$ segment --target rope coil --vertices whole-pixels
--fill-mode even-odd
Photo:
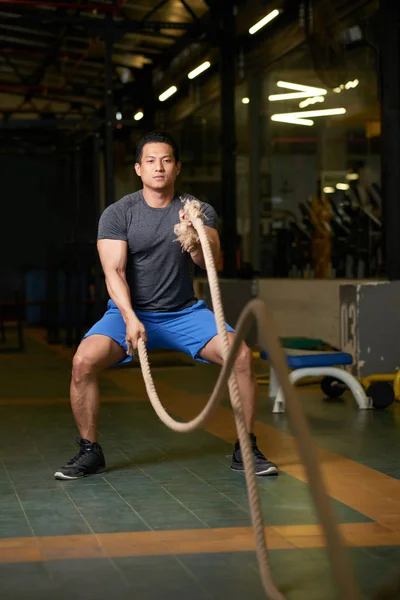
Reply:
[[[265,530],[254,466],[251,444],[246,428],[241,400],[234,370],[234,364],[240,345],[250,328],[253,318],[257,321],[260,345],[267,351],[275,370],[286,400],[290,424],[295,435],[300,457],[305,467],[313,498],[327,541],[328,551],[340,594],[342,600],[360,600],[361,596],[334,518],[309,430],[308,425],[295,390],[289,381],[287,363],[276,332],[272,318],[265,305],[260,299],[254,299],[245,306],[237,323],[234,344],[230,346],[225,325],[225,320],[217,274],[204,224],[199,202],[186,200],[183,208],[188,215],[193,227],[178,228],[182,223],[174,228],[180,242],[180,233],[184,229],[185,235],[193,234],[193,228],[200,241],[204,257],[218,333],[221,339],[224,363],[211,396],[201,413],[190,422],[184,423],[176,421],[167,413],[158,397],[151,374],[145,343],[139,338],[138,345],[138,353],[147,393],[154,409],[161,421],[171,429],[178,432],[187,433],[204,425],[223,396],[227,382],[244,463],[251,518],[255,536],[255,543],[260,575],[266,597],[272,600],[285,600],[284,596],[277,588],[272,578],[265,536]],[[192,243],[189,238],[185,247],[190,247]]]

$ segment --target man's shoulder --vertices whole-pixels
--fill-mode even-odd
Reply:
[[[103,212],[103,216],[104,218],[126,214],[133,207],[140,201],[141,195],[140,191],[139,191],[123,196],[122,198],[108,206],[107,206]]]
[[[113,204],[118,208],[127,209],[128,209],[132,207],[140,201],[142,196],[141,191],[142,190],[138,190],[138,191],[128,194],[124,196]]]

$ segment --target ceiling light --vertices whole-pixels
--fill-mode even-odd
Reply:
[[[162,102],[166,100],[170,97],[175,93],[176,93],[178,88],[176,86],[172,86],[169,88],[160,95],[158,99],[159,99],[160,102]]]
[[[117,113],[116,111],[116,119],[118,120],[122,120],[122,114],[119,110]]]
[[[346,175],[346,179],[349,181],[354,181],[359,179],[359,174],[357,173],[349,173]]]
[[[350,188],[349,184],[345,183],[337,183],[336,186],[337,189],[340,190],[344,191],[349,189]]]
[[[301,92],[308,92],[309,97],[310,96],[320,95],[324,95],[328,92],[325,88],[321,88],[299,84],[289,82],[281,81],[277,81],[277,87],[294,90]]]
[[[135,117],[133,117],[135,121],[138,121],[142,119],[144,115],[145,114],[141,111],[139,111],[133,116]]]
[[[278,9],[275,9],[254,25],[249,29],[249,33],[252,35],[258,31],[264,26],[278,16],[279,16],[280,12]]]
[[[330,186],[327,186],[323,188],[323,192],[326,194],[330,194],[335,192],[335,189],[334,188]]]
[[[354,88],[358,86],[360,80],[356,79],[352,81],[348,81],[344,86],[346,90]]]
[[[314,97],[308,98],[305,100],[299,103],[299,107],[302,108],[306,108],[308,105],[317,103],[321,103],[325,101],[325,98],[322,96],[316,96]]]
[[[308,92],[294,92],[290,93],[287,93],[270,95],[268,98],[269,101],[273,101],[290,100],[295,99],[306,98],[310,97],[310,93]]]
[[[289,116],[297,119],[300,118],[300,119],[310,117],[326,116],[330,116],[342,114],[346,113],[346,108],[336,108],[334,109],[326,109],[309,111],[305,111],[286,113],[275,115],[271,117],[278,117]],[[272,119],[275,120],[277,119]]]
[[[273,94],[268,97],[269,101],[291,100],[296,99],[313,97],[317,96],[319,97],[327,94],[327,90],[323,88],[320,88],[287,82],[281,81],[277,81],[277,87],[295,90],[295,92],[279,94]]]
[[[353,89],[351,88],[356,88],[359,84],[360,83],[358,79],[353,79],[355,80],[349,81],[345,84],[340,84],[340,86],[333,88],[333,92],[337,93],[341,93],[341,91],[346,90]]]
[[[288,114],[289,115],[282,114],[284,115],[280,115],[276,114],[278,115],[273,115],[271,116],[271,120],[278,122],[308,126],[310,126],[314,125],[314,121],[310,120],[312,119],[307,119],[297,118],[293,116]]]
[[[242,97],[242,103],[244,104],[248,104],[250,103],[250,99],[248,97],[244,97],[243,99]]]
[[[130,69],[125,67],[119,67],[121,68],[117,68],[117,72],[119,75],[121,82],[125,84],[132,80],[132,73]]]
[[[211,66],[211,63],[208,61],[206,61],[196,68],[189,73],[188,76],[189,79],[193,79],[200,74],[206,70]]]

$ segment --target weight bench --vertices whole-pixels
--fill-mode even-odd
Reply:
[[[311,377],[321,377],[332,378],[341,382],[349,388],[360,409],[367,409],[372,408],[372,403],[370,398],[368,398],[361,384],[354,376],[344,369],[340,368],[352,364],[353,360],[350,354],[342,352],[318,352],[290,349],[284,349],[287,356],[287,360],[288,366],[291,371],[289,378],[293,385],[304,378]],[[270,369],[269,397],[275,399],[272,413],[281,413],[285,412],[285,400],[275,372],[271,364]],[[268,354],[264,351],[260,351],[260,358],[264,360],[268,360]],[[338,396],[335,392],[331,396]]]

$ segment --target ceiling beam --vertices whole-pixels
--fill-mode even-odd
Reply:
[[[103,102],[103,95],[96,97],[91,97],[87,95],[74,95],[73,92],[64,90],[63,93],[57,94],[52,93],[52,91],[42,86],[37,86],[40,89],[32,90],[35,94],[31,97],[36,99],[51,100],[79,105],[84,105],[93,107],[94,109],[100,107]],[[27,90],[20,90],[16,84],[11,84],[7,82],[0,82],[0,91],[8,94],[17,96],[21,98],[23,97],[22,93]]]
[[[187,11],[191,16],[194,21],[197,21],[197,17],[195,13],[186,0],[181,0],[181,2]]]
[[[105,26],[105,18],[93,15],[75,16],[68,14],[61,14],[58,12],[55,14],[39,11],[26,15],[22,15],[17,17],[1,15],[1,21],[4,25],[6,22],[16,27],[28,27],[37,26],[41,31],[43,23],[50,25],[60,25],[69,26],[74,29],[76,28],[103,31]],[[182,31],[197,29],[199,25],[193,22],[181,22],[159,21],[148,20],[140,21],[116,19],[108,26],[116,31],[126,33],[147,30],[157,33],[161,30],[184,30]],[[70,4],[71,8],[75,5]],[[169,36],[175,39],[175,37]]]

